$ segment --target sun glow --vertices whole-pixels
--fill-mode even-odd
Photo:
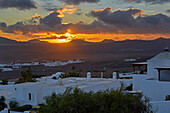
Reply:
[[[76,38],[76,35],[71,34],[69,33],[70,31],[69,29],[68,32],[64,34],[52,34],[48,35],[44,38],[39,39],[42,41],[46,41],[50,43],[67,43]]]

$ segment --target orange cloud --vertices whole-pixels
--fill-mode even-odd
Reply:
[[[72,14],[79,10],[81,10],[76,8],[72,5],[66,5],[66,7],[65,8],[61,8],[56,11],[61,14],[58,16],[60,17],[64,17],[64,13],[68,14]]]

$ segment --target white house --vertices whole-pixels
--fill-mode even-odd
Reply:
[[[5,86],[1,85],[0,88],[0,95],[1,95],[5,96],[7,105],[11,100],[15,100],[20,104],[18,105],[23,105],[27,104],[36,105],[40,104],[44,102],[44,97],[51,95],[53,93],[57,93],[55,94],[62,93],[66,90],[67,87],[77,87],[86,92],[92,91],[96,92],[100,90],[113,89],[117,89],[121,87],[121,83],[124,82],[125,82],[126,86],[125,87],[131,84],[131,80],[117,80],[110,78],[111,79],[99,78],[91,78],[88,72],[88,76],[87,78],[75,77],[65,78],[61,80],[62,79],[52,79],[52,77],[45,77],[38,79],[39,82],[32,83],[30,82],[20,84],[12,85],[7,85]]]
[[[151,103],[152,103],[154,108],[158,107],[158,113],[168,113],[167,111],[169,110],[170,102],[170,101],[165,101],[166,96],[169,95],[170,95],[170,53],[167,48],[164,52],[157,55],[151,59],[147,61],[147,75],[141,75],[137,74],[133,76],[133,90],[136,91],[142,91],[143,95],[148,97],[151,99]]]

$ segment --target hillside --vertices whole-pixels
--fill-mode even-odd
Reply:
[[[21,62],[30,61],[34,61],[55,60],[61,60],[80,59],[86,61],[111,61],[115,60],[117,61],[121,61],[126,58],[139,58],[137,57],[143,58],[150,57],[164,50],[165,46],[170,48],[170,39],[158,38],[160,39],[146,41],[144,40],[134,40],[116,41],[105,40],[104,43],[92,43],[81,40],[74,40],[66,44],[60,44],[40,43],[30,43],[30,42],[17,45],[8,45],[9,44],[15,44],[19,42],[17,42],[12,40],[1,38],[0,41],[1,44],[3,43],[8,44],[4,46],[5,45],[0,45],[0,63]]]
[[[17,44],[18,42],[14,40],[9,39],[2,37],[0,37],[0,44]]]

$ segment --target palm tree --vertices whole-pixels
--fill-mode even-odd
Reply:
[[[24,82],[31,82],[32,80],[32,72],[28,69],[29,70],[25,70],[21,72],[22,80]]]

